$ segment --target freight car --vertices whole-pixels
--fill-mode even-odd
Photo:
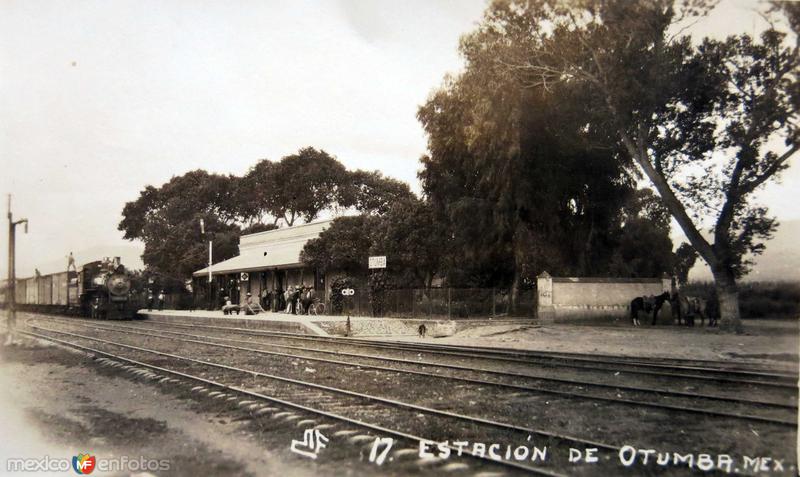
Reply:
[[[131,275],[120,262],[119,256],[112,260],[107,258],[85,264],[79,268],[71,267],[75,270],[43,275],[38,274],[33,277],[16,280],[15,290],[16,306],[18,310],[26,311],[76,315],[101,319],[133,319],[136,315],[139,303],[133,297],[131,291]],[[9,288],[6,280],[0,286],[0,305],[7,306]]]

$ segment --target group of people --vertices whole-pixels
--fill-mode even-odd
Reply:
[[[248,292],[244,301],[241,305],[233,304],[229,296],[225,296],[222,308],[223,313],[227,315],[234,313],[238,314],[243,311],[246,314],[250,315],[265,311],[281,312],[293,314],[308,314],[311,307],[316,301],[316,292],[314,288],[310,286],[301,285],[297,286],[290,286],[286,291],[279,288],[272,290],[265,289],[258,300]]]
[[[148,290],[147,299],[147,307],[148,311],[152,311],[157,299],[157,306],[159,311],[163,310],[165,303],[165,290],[162,289],[158,294],[156,298],[152,290]]]
[[[308,314],[310,307],[314,303],[316,296],[316,292],[313,287],[302,285],[297,287],[291,286],[286,290],[282,292],[282,305],[275,308],[276,311],[281,311],[292,314]],[[276,293],[281,294],[279,289]]]

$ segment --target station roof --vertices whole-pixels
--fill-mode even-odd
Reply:
[[[214,264],[210,267],[212,274],[227,273],[249,272],[277,268],[293,268],[301,265],[300,254],[303,248],[308,241],[317,237],[330,223],[333,219],[329,219],[301,225],[240,236],[239,255],[230,259]],[[208,275],[209,267],[193,272],[193,276],[198,277]]]

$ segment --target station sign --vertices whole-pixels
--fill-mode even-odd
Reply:
[[[383,269],[387,268],[387,256],[369,256],[368,269]]]

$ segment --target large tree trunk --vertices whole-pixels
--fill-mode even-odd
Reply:
[[[714,248],[701,234],[686,211],[685,207],[675,195],[664,176],[656,170],[650,162],[644,147],[637,148],[636,143],[621,129],[620,135],[628,151],[641,167],[658,192],[663,202],[684,232],[691,245],[712,269],[719,303],[720,319],[720,327],[726,331],[742,332],[742,327],[738,302],[738,291],[735,277],[729,267],[726,267]]]
[[[727,331],[735,331],[737,334],[743,332],[743,328],[740,315],[738,289],[735,278],[732,272],[720,266],[719,268],[712,270],[715,282],[715,287],[719,303],[720,321],[720,329]]]

